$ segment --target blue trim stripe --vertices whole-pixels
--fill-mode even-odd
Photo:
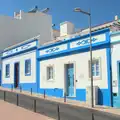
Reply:
[[[37,93],[38,93],[40,86],[39,87],[40,83],[40,77],[39,79],[40,75],[40,63],[37,58],[38,58],[39,54],[39,52],[36,48],[36,82],[37,86],[36,84],[37,89]],[[38,46],[38,42],[37,40],[37,44]]]
[[[39,56],[38,59],[46,59],[51,57],[52,59],[53,56],[62,55],[64,56],[66,54],[67,55],[75,53],[73,52],[78,52],[89,51],[89,45],[86,46],[78,47],[70,49],[69,47],[69,49],[57,52],[45,55]],[[92,47],[94,50],[102,48],[109,44],[109,41],[104,41],[106,42],[97,43],[93,44]]]
[[[31,40],[18,45],[16,45],[16,46],[9,49],[3,51],[2,53],[9,51],[16,48],[20,47],[24,45],[26,45],[35,41],[39,41],[36,39],[32,40]]]
[[[108,84],[108,92],[109,90],[108,94],[109,106],[113,106],[112,101],[112,84],[111,71],[111,51],[109,46],[106,50],[107,56],[107,70]]]
[[[28,52],[32,51],[38,48],[37,47],[36,45],[35,47],[22,51],[19,52],[5,57],[1,57],[2,60],[7,58],[11,57],[22,54]]]
[[[75,41],[81,39],[89,37],[89,34],[87,34],[83,36],[78,36],[74,38],[67,40],[62,40],[58,42],[49,44],[49,45],[42,46],[37,49],[40,50],[51,47],[55,46],[69,42]],[[92,36],[95,35],[101,34],[107,32],[109,32],[109,29],[107,27],[106,29],[100,30],[92,33]]]

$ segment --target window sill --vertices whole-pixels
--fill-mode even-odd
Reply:
[[[96,77],[97,76],[94,77],[93,75],[93,80],[100,80],[102,78],[100,76]],[[91,80],[91,78],[88,79]]]
[[[10,78],[10,76],[6,76],[5,78]]]
[[[66,98],[76,98],[76,96],[74,95],[72,96],[66,96]]]
[[[29,74],[25,74],[25,76],[31,76],[31,73],[27,73]]]
[[[56,80],[52,79],[48,79],[47,82],[54,82]]]

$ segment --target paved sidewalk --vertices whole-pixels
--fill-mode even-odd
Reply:
[[[120,115],[120,109],[112,108],[114,107],[103,106],[97,105],[93,108],[92,108],[85,102],[78,101],[74,100],[67,99],[67,101],[68,102],[64,103],[64,99],[62,98],[58,98],[50,96],[46,96],[45,99],[48,100],[57,102],[61,103],[68,104],[75,106],[85,107],[86,108],[90,108],[95,110],[102,111],[103,113],[103,111],[108,113],[112,113],[115,114]],[[20,90],[18,90],[14,89],[13,92],[14,92],[27,95],[31,96],[31,93],[27,91],[22,91],[22,93],[20,93]],[[44,99],[43,95],[41,94],[33,93],[32,96]],[[11,90],[6,88],[0,87],[1,90],[11,91]]]
[[[17,106],[3,101],[1,99],[0,102],[0,120],[54,120],[52,119],[47,117],[40,114],[36,113],[33,112]]]

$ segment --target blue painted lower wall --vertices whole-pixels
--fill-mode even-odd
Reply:
[[[20,89],[20,85],[22,89],[22,90],[27,91],[29,91],[30,93],[32,87],[32,92],[33,92],[37,93],[37,84],[35,83],[23,83],[19,84],[19,87],[15,89]],[[14,88],[14,84],[2,84],[1,86],[5,88],[10,88],[10,90],[13,86]]]
[[[37,84],[35,83],[20,83],[20,85],[22,88],[22,90],[27,91],[31,91],[31,87],[32,88],[32,92],[38,93],[37,92]]]
[[[98,92],[98,96],[99,96],[98,100],[98,104],[101,105],[110,106],[110,100],[108,98],[109,90],[107,89],[99,89]],[[65,97],[63,95],[63,89],[39,89],[39,93],[44,94],[44,90],[45,90],[45,94],[49,96],[61,97],[61,98]],[[66,97],[69,99],[81,101],[86,101],[86,89],[76,89],[76,97]]]
[[[108,90],[110,89],[99,89],[98,92],[98,104],[100,105],[111,106],[111,103],[109,98],[108,97],[110,91]]]
[[[47,88],[43,89],[39,89],[37,92],[37,84],[35,83],[27,83],[25,84],[26,83],[18,85],[22,87],[22,90],[27,91],[31,91],[31,87],[32,89],[32,91],[36,93],[44,94],[44,90],[45,90],[45,94],[49,96],[53,96],[57,97],[62,98],[64,97],[63,93],[63,89],[45,89]],[[110,106],[110,99],[108,99],[109,89],[99,89],[98,92],[98,104],[101,105]],[[69,99],[80,101],[86,101],[86,89],[76,89],[76,97],[66,97]],[[6,88],[10,88],[10,90],[13,85],[14,84],[2,84],[2,87]],[[19,86],[18,90],[20,88]]]
[[[38,93],[39,91],[39,93],[44,94],[44,91],[46,95],[51,96],[59,97],[63,97],[63,89],[48,89],[44,88],[46,89],[39,89]]]
[[[14,84],[1,84],[2,87],[6,88],[10,88],[11,89],[13,85]]]

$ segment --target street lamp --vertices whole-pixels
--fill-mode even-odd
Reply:
[[[90,70],[91,84],[91,107],[94,107],[93,96],[93,79],[92,66],[92,45],[91,32],[91,15],[90,11],[88,12],[84,11],[79,8],[75,8],[74,11],[75,12],[80,12],[89,16],[89,27],[90,41]]]

